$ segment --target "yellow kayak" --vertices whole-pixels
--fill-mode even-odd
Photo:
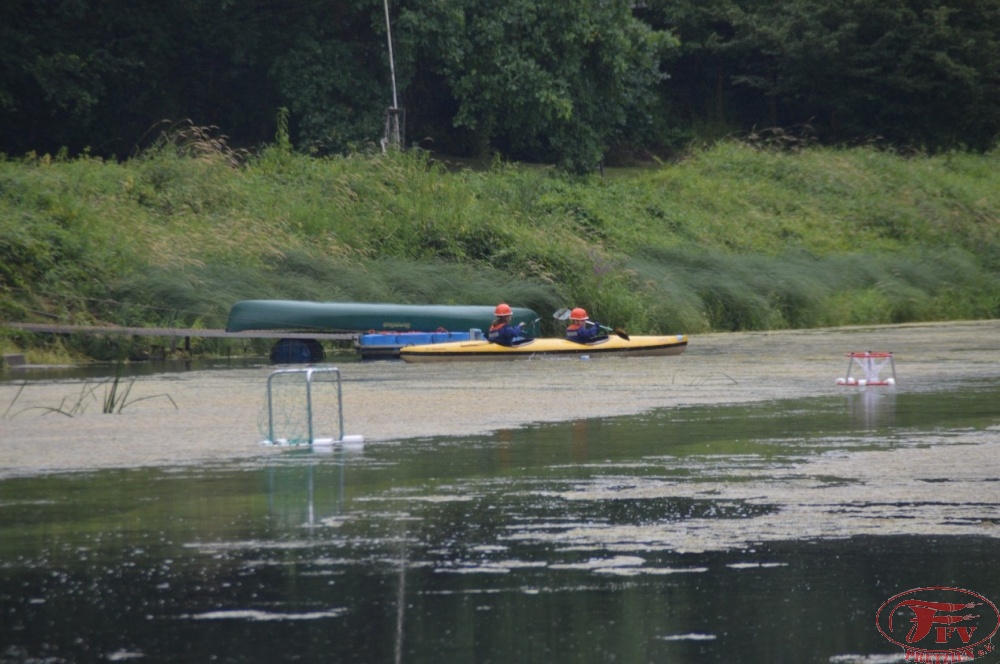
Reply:
[[[634,356],[638,357],[679,355],[685,350],[688,341],[686,336],[678,334],[667,336],[632,336],[629,340],[613,335],[583,344],[560,338],[544,338],[530,339],[509,347],[482,340],[447,342],[443,343],[405,346],[399,350],[400,357],[407,362],[425,362],[526,359],[536,357],[585,356]]]

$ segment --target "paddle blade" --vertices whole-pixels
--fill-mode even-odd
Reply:
[[[631,339],[629,336],[621,327],[617,327],[613,329],[614,333],[621,338],[627,341]]]
[[[553,317],[554,319],[563,321],[569,319],[571,313],[571,309],[567,308],[562,308],[553,313]]]

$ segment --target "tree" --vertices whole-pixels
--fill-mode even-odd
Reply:
[[[1000,134],[1000,5],[996,0],[692,0],[396,0],[392,10],[398,80],[409,138],[445,154],[466,156],[498,153],[510,158],[557,163],[573,172],[590,172],[608,153],[626,146],[659,147],[691,135],[809,124],[829,144],[878,137],[891,145],[944,149],[964,146],[988,150]],[[249,147],[272,139],[277,108],[290,108],[290,137],[298,147],[338,153],[378,140],[390,94],[383,0],[195,0],[146,4],[129,0],[5,0],[0,13],[0,152],[83,152],[125,158],[158,134],[165,121],[218,126],[234,146]]]
[[[893,145],[941,148],[964,145],[985,149],[994,144],[1000,128],[1000,6],[993,0],[785,0],[776,3],[757,0],[713,0],[704,4],[685,0],[649,0],[656,25],[676,31],[683,42],[682,53],[676,64],[678,91],[688,95],[683,104],[693,118],[712,114],[742,127],[811,125],[827,143],[878,137]],[[715,79],[714,91],[706,84]]]
[[[313,4],[309,9],[307,20],[300,21],[295,27],[286,49],[275,58],[270,71],[297,124],[299,144],[321,152],[342,152],[366,143],[375,143],[381,134],[385,109],[391,105],[390,77],[385,36],[384,14],[382,0],[343,0],[335,3]]]
[[[655,29],[669,32],[678,38],[679,45],[670,64],[670,78],[662,83],[660,92],[672,121],[676,124],[725,126],[742,122],[733,105],[734,90],[731,79],[733,73],[739,71],[744,54],[733,52],[735,31],[741,12],[735,0],[645,0],[638,15]]]
[[[219,125],[240,142],[252,142],[261,128],[271,126],[275,109],[280,105],[273,86],[259,71],[273,56],[273,45],[280,44],[282,18],[290,15],[288,9],[268,21],[268,3],[263,0],[236,3],[231,0],[188,0],[182,3],[136,3],[129,0],[8,0],[0,5],[0,120],[5,127],[2,150],[54,152],[64,147],[75,153],[87,149],[98,155],[126,157],[140,147],[144,135],[164,120],[189,120],[200,125]]]
[[[428,1],[411,3],[400,12],[400,39],[413,55],[415,71],[428,70],[432,74],[414,82],[436,87],[454,100],[452,126],[468,131],[473,146],[488,146],[514,158],[557,162],[569,171],[584,172],[593,170],[614,143],[628,139],[653,138],[647,134],[656,100],[655,87],[665,76],[659,64],[675,42],[668,33],[657,31],[633,17],[627,0],[544,2],[533,0],[462,0],[446,3]],[[412,98],[427,98],[417,89]]]

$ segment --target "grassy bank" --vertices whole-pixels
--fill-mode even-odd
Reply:
[[[272,145],[255,156],[232,154],[220,142],[170,142],[125,163],[33,157],[0,161],[0,314],[5,320],[223,327],[230,306],[237,300],[272,298],[487,305],[502,300],[547,314],[564,305],[583,305],[598,319],[636,333],[698,332],[998,317],[1000,313],[1000,154],[898,157],[869,148],[783,152],[732,142],[694,152],[681,163],[572,180],[547,171],[499,164],[487,171],[453,170],[417,154],[314,159]],[[40,344],[39,339],[3,331],[0,344],[7,349]]]

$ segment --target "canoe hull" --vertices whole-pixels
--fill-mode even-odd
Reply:
[[[589,344],[581,344],[564,339],[552,338],[538,338],[515,346],[507,347],[485,341],[464,341],[425,345],[407,346],[400,349],[399,354],[402,359],[411,363],[457,361],[499,361],[545,357],[606,356],[618,356],[641,357],[681,355],[688,343],[686,335],[665,336],[634,336],[628,341],[613,335]]]
[[[229,332],[260,330],[342,331],[348,332],[377,331],[417,331],[432,332],[440,329],[467,332],[472,328],[487,329],[493,320],[494,306],[458,305],[410,305],[379,303],[321,302],[282,300],[247,300],[238,302],[231,308],[227,326]],[[538,317],[533,310],[514,307],[513,312],[513,324],[524,322],[529,325]]]

